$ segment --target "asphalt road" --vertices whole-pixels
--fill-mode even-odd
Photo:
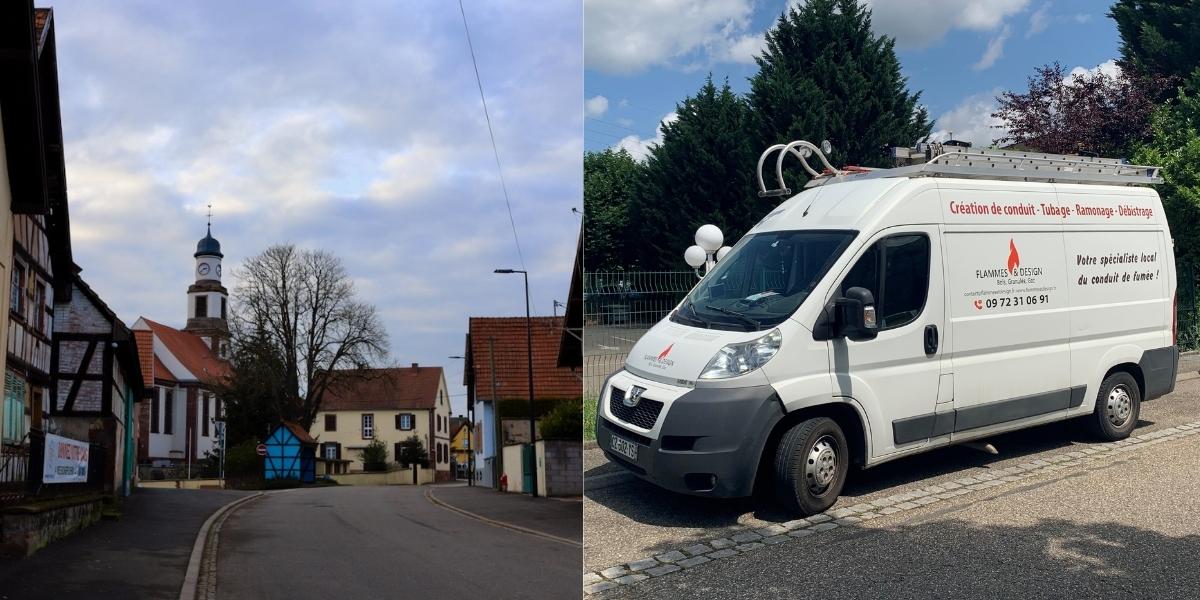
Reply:
[[[852,552],[852,544],[811,552],[791,543],[718,562],[606,593],[642,597],[646,590],[697,591],[709,584],[704,597],[722,597],[750,586],[767,596],[796,594],[798,590],[821,590],[821,597],[837,596],[847,581],[907,582],[917,595],[929,596],[934,588],[921,588],[959,568],[959,580],[970,581],[985,573],[1019,572],[1028,577],[1061,570],[1062,565],[1044,556],[1032,563],[1032,546],[1022,546],[1016,540],[1082,537],[1133,548],[1162,543],[1161,561],[1170,564],[1184,550],[1200,556],[1195,534],[1200,533],[1200,523],[1172,512],[1179,507],[1200,508],[1195,489],[1200,458],[1194,451],[1200,435],[1171,445],[1181,450],[1166,452],[1164,446],[1138,451],[1170,473],[1147,469],[1141,462],[1062,481],[1061,500],[1045,492],[976,507],[980,513],[959,513],[938,523],[910,524],[911,512],[871,521],[873,527],[896,527],[876,540],[872,552]],[[760,499],[710,500],[671,493],[641,481],[607,477],[623,483],[600,488],[587,483],[602,480],[615,469],[593,448],[585,458],[585,571],[593,571],[655,555],[690,544],[787,521],[793,517],[779,511],[770,501]],[[852,474],[837,509],[1097,445],[1075,424],[1068,421],[989,439],[1000,452],[995,456],[962,446],[938,450]],[[1137,435],[1200,419],[1200,379],[1179,382],[1175,394],[1144,404]],[[1138,474],[1148,494],[1115,497],[1128,478],[1127,468]],[[866,540],[862,532],[834,531],[819,543],[831,544],[845,536]],[[850,586],[846,597],[877,597],[870,588]],[[1162,519],[1175,519],[1180,528],[1147,526]],[[1044,521],[1014,519],[1019,514],[1039,514]],[[947,595],[966,595],[970,590],[959,586]],[[1070,521],[1092,514],[1101,521]],[[1131,557],[1115,565],[1132,570]],[[794,587],[786,580],[809,583],[812,587]],[[820,568],[832,569],[823,575],[805,572]],[[962,501],[971,506],[977,500],[973,494]],[[984,597],[997,597],[996,592],[976,591]],[[929,568],[912,569],[912,559]],[[1160,479],[1170,476],[1179,482],[1169,484]],[[787,553],[797,554],[792,561],[783,560]],[[1105,524],[1111,516],[1119,525]],[[1003,588],[1019,594],[1019,587]]]
[[[371,599],[476,597],[481,598],[574,598],[580,595],[580,547],[482,523],[436,505],[425,497],[426,486],[364,486],[306,489],[270,494],[235,512],[221,527],[218,550],[217,591],[221,600],[339,598]]]

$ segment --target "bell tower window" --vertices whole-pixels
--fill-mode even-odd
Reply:
[[[207,317],[208,311],[208,299],[206,295],[200,295],[195,297],[195,312],[194,317],[199,318]]]

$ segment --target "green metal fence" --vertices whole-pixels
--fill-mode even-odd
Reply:
[[[595,399],[605,378],[620,369],[632,346],[648,328],[668,314],[692,288],[698,280],[694,272],[686,271],[648,272],[640,271],[586,272],[584,276],[584,364],[585,398]]]
[[[1200,349],[1200,311],[1198,311],[1198,304],[1195,268],[1185,265],[1177,265],[1176,319],[1177,344],[1181,351],[1194,351]]]

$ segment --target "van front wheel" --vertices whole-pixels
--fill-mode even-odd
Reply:
[[[1140,390],[1136,381],[1129,373],[1121,371],[1111,374],[1102,382],[1097,396],[1095,409],[1088,421],[1092,433],[1104,441],[1117,441],[1127,438],[1135,428],[1140,414]]]
[[[774,461],[775,489],[778,499],[787,510],[805,516],[823,512],[835,503],[843,487],[849,467],[849,451],[844,433],[834,420],[824,417],[819,417],[803,421],[795,425],[782,436],[777,447]]]

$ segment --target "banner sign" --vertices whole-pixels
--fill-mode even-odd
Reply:
[[[47,484],[60,483],[82,483],[87,482],[90,444],[51,434],[46,434],[45,439],[43,469],[43,483]]]

